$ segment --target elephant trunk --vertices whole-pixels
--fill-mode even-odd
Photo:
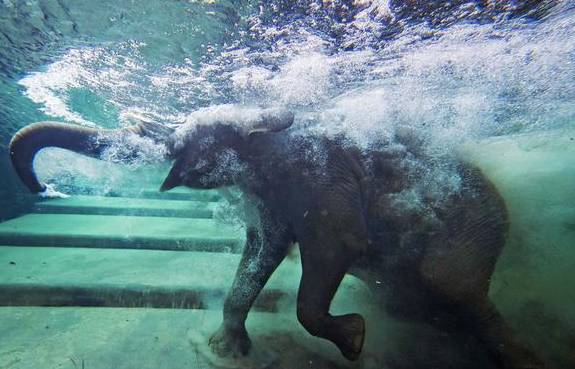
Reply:
[[[38,122],[25,127],[19,130],[12,139],[9,146],[11,161],[19,177],[32,193],[39,193],[46,190],[46,185],[39,181],[35,172],[33,164],[36,154],[41,150],[48,147],[56,147],[69,150],[90,157],[99,158],[106,148],[112,144],[112,135],[125,130],[100,130],[92,128],[54,122]],[[127,128],[125,133],[140,134],[140,127]]]

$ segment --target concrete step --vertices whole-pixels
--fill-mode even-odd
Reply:
[[[211,251],[238,252],[242,245],[243,232],[210,219],[168,218],[154,217],[60,214],[29,214],[0,224],[0,244],[20,246],[46,246],[100,248],[124,248],[145,249]]]
[[[255,368],[294,369],[298,368],[333,369],[353,368],[370,369],[387,369],[380,360],[379,366],[345,362],[333,344],[309,335],[297,322],[294,314],[251,313],[246,324],[252,341],[252,352],[247,360],[215,360],[208,353],[207,339],[218,327],[221,322],[221,311],[203,310],[137,309],[114,308],[102,309],[95,308],[4,307],[0,309],[0,330],[2,334],[2,344],[0,348],[0,367],[10,369],[29,369],[33,368],[52,369],[190,369]]]
[[[34,208],[34,213],[65,214],[83,214],[106,215],[125,215],[159,217],[198,218],[212,218],[214,209],[217,204],[216,202],[171,200],[132,198],[115,197],[93,196],[83,196],[79,195],[63,199],[51,199],[37,203]]]
[[[166,192],[160,192],[158,188],[148,188],[127,190],[123,190],[123,193],[135,193],[144,198],[155,199],[178,200],[190,200],[211,202],[214,201],[220,201],[222,198],[217,190],[194,190],[183,187],[178,187]]]
[[[68,185],[68,186],[60,184],[56,187],[58,191],[71,195],[86,195],[95,196],[118,197],[147,198],[151,199],[174,200],[186,200],[212,202],[213,201],[220,201],[222,197],[217,190],[196,190],[183,187],[178,187],[166,192],[159,192],[160,185],[153,187],[146,186],[144,187],[134,187],[131,185],[109,187],[111,186],[89,186],[78,184]]]
[[[240,256],[233,254],[202,252],[183,252],[148,250],[133,250],[0,246],[0,306],[89,306],[112,307],[195,308],[221,308],[225,295],[232,283]],[[288,295],[292,300],[299,283],[300,267],[295,259],[287,259],[276,271],[256,303],[255,308],[266,311],[277,311],[280,299]]]

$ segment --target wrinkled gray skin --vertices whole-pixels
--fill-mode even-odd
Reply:
[[[251,306],[272,273],[284,258],[291,244],[299,243],[303,271],[297,299],[297,318],[310,334],[332,341],[347,359],[356,360],[360,356],[365,334],[364,318],[358,314],[334,316],[329,313],[331,301],[344,275],[352,272],[367,281],[369,286],[386,286],[387,296],[384,303],[390,313],[407,318],[423,318],[439,326],[446,315],[452,324],[476,337],[498,368],[544,368],[530,351],[516,343],[510,330],[488,296],[490,278],[504,243],[508,222],[505,205],[495,189],[477,169],[461,163],[458,169],[462,179],[462,191],[452,194],[429,214],[402,210],[393,204],[394,198],[403,189],[420,180],[416,175],[406,173],[405,158],[417,156],[416,146],[408,136],[396,138],[405,143],[407,150],[388,150],[384,147],[365,153],[336,139],[297,136],[289,129],[294,117],[289,112],[264,111],[261,118],[240,128],[231,121],[199,126],[185,137],[183,145],[178,145],[176,136],[166,129],[147,123],[119,132],[146,136],[166,144],[173,166],[161,188],[162,192],[178,186],[205,189],[236,185],[248,196],[255,199],[262,224],[247,227],[246,245],[232,288],[225,301],[222,325],[209,341],[212,350],[220,356],[237,357],[248,354],[250,343],[244,324]],[[106,138],[119,131],[99,131],[62,124],[39,123],[25,128],[16,134],[11,144],[11,154],[15,169],[26,185],[35,193],[46,188],[36,178],[32,164],[35,153],[43,147],[58,146],[97,158],[109,144]]]

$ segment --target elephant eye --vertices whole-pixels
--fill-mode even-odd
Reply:
[[[196,164],[194,167],[194,170],[200,170],[206,167],[207,167],[208,163],[205,159],[200,159]]]

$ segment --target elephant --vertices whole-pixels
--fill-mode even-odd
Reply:
[[[257,296],[294,243],[300,246],[302,275],[297,295],[297,319],[311,335],[331,341],[346,359],[353,361],[361,356],[366,328],[365,319],[359,314],[331,315],[331,302],[346,272],[356,275],[372,287],[393,291],[383,303],[391,314],[408,319],[426,319],[439,326],[445,315],[478,341],[497,368],[544,368],[543,364],[532,351],[519,343],[488,295],[491,277],[505,241],[509,220],[505,204],[494,185],[475,167],[461,159],[456,162],[455,169],[461,181],[459,188],[438,201],[423,197],[421,207],[400,206],[405,189],[423,183],[422,175],[405,164],[425,155],[416,136],[408,130],[397,130],[393,144],[388,142],[365,149],[352,144],[342,136],[306,135],[294,127],[294,113],[281,109],[264,109],[242,122],[222,119],[174,129],[146,121],[125,129],[101,130],[62,123],[42,122],[30,125],[17,132],[10,143],[11,160],[18,175],[32,192],[39,193],[47,189],[34,172],[33,161],[36,153],[44,147],[58,147],[97,158],[117,139],[133,135],[149,139],[165,147],[165,159],[174,162],[159,191],[167,191],[181,185],[196,189],[212,189],[235,185],[252,200],[261,223],[247,224],[245,247],[231,288],[224,302],[222,325],[208,341],[212,351],[220,356],[236,358],[247,354],[252,345],[245,327],[246,318]]]

